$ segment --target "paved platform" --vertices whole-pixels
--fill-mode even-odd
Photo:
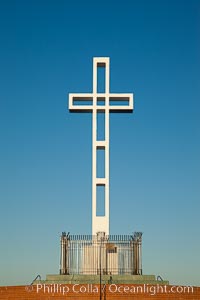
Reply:
[[[157,280],[155,276],[156,275],[102,275],[102,283],[105,284],[153,284],[168,285],[170,281],[164,280]],[[53,275],[48,275],[46,276],[46,280],[37,280],[33,283],[36,284],[40,283],[45,284],[57,284],[55,283],[64,284],[99,284],[100,280],[100,276],[98,275],[55,275],[51,274]]]

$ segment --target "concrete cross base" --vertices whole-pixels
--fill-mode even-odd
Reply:
[[[168,285],[170,281],[164,280],[157,280],[155,276],[156,275],[102,275],[102,284],[149,284],[153,285],[155,284],[164,285]],[[46,275],[46,280],[36,281],[35,280],[34,284],[40,284],[38,283],[45,284],[99,284],[100,280],[100,276],[98,275]]]

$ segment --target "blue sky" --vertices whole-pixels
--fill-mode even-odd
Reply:
[[[200,2],[195,0],[185,1],[172,0],[166,1],[56,1],[48,0],[24,1],[0,1],[0,144],[0,181],[0,285],[27,284],[38,274],[45,275],[59,272],[59,236],[63,230],[75,234],[91,234],[91,114],[70,114],[67,107],[69,92],[92,92],[92,58],[96,56],[109,56],[111,65],[111,92],[135,93],[135,109],[133,114],[112,114],[110,120],[110,225],[112,234],[130,234],[134,231],[143,231],[143,273],[160,275],[174,284],[199,285],[200,254],[200,130]]]

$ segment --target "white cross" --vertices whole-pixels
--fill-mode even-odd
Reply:
[[[93,93],[85,93],[69,94],[69,111],[88,112],[92,112],[93,117],[92,134],[92,182],[92,234],[95,235],[99,232],[105,232],[106,235],[109,235],[109,112],[133,112],[133,94],[127,93],[110,93],[109,88],[109,82],[110,78],[109,73],[109,57],[95,57],[93,60]],[[105,190],[105,213],[99,217],[97,214],[97,186],[104,186]],[[105,154],[105,172],[104,177],[99,178],[97,175],[97,152],[99,149],[103,149]],[[100,112],[105,114],[105,137],[103,140],[99,140],[97,136],[97,117]],[[98,86],[97,73],[98,67],[105,67],[105,85],[104,92],[99,93],[97,90]],[[119,101],[121,105],[114,104]]]

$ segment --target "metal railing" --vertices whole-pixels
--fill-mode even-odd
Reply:
[[[139,233],[132,235],[112,235],[106,236],[103,232],[99,232],[96,236],[86,235],[67,235],[63,231],[61,238],[61,255],[60,274],[75,274],[102,275],[132,274],[142,274],[141,257],[141,238],[142,234],[138,235]]]
[[[38,278],[41,282],[41,276],[38,274],[33,280],[30,285],[30,286],[33,285],[33,284]]]

